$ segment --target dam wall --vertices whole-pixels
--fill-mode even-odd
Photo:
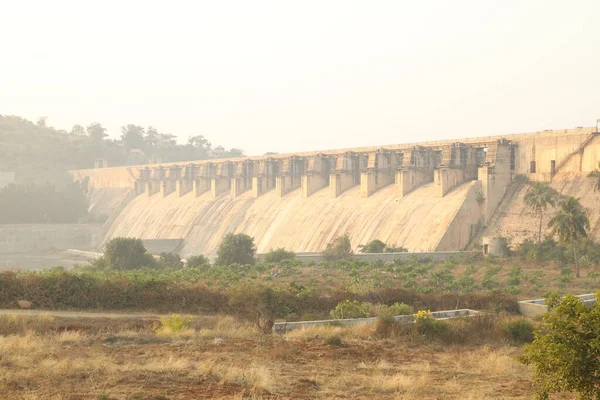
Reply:
[[[596,167],[598,139],[596,128],[577,128],[570,130],[551,131],[442,141],[213,160],[106,168],[71,171],[75,179],[88,178],[93,191],[108,191],[102,202],[117,204],[107,226],[105,240],[120,236],[138,237],[144,239],[182,239],[178,252],[183,256],[198,254],[213,255],[223,236],[228,233],[246,233],[254,237],[259,253],[282,247],[297,252],[319,252],[337,235],[348,233],[354,248],[376,238],[392,246],[402,246],[412,251],[462,251],[489,223],[515,175],[522,174],[533,180],[553,180],[560,174],[580,175]]]

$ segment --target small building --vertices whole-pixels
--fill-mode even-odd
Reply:
[[[492,254],[497,256],[504,257],[509,256],[508,242],[506,238],[502,237],[496,237],[492,238],[488,237],[483,237],[482,244],[483,246],[482,250],[484,255]]]
[[[222,146],[218,146],[211,150],[211,154],[212,158],[223,158],[225,154],[225,148]]]

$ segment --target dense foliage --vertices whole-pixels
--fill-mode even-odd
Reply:
[[[164,312],[199,313],[229,313],[254,319],[260,303],[267,296],[276,317],[290,320],[326,318],[331,310],[344,300],[384,304],[392,306],[396,303],[408,304],[417,309],[427,308],[436,310],[460,308],[507,310],[513,312],[517,310],[516,300],[511,295],[500,292],[460,293],[424,293],[416,290],[394,287],[374,288],[362,293],[340,286],[333,288],[319,285],[277,284],[270,285],[257,279],[235,280],[235,273],[228,272],[226,268],[205,266],[201,268],[117,270],[96,270],[81,268],[71,271],[58,267],[37,272],[25,272],[21,273],[6,271],[0,273],[0,308],[14,307],[17,299],[28,299],[37,309],[97,309],[116,310],[131,309]],[[232,266],[234,270],[243,270],[245,276],[255,276],[256,267],[264,270],[274,265],[257,265],[253,267]],[[222,273],[227,285],[209,286],[208,277],[214,278]],[[270,287],[273,291],[272,296],[263,292]]]
[[[294,252],[290,251],[288,251],[284,248],[277,248],[279,249],[272,250],[269,252],[264,254],[264,262],[280,262],[284,260],[294,259],[296,256]]]
[[[18,183],[42,183],[49,182],[58,186],[68,170],[77,169],[93,168],[96,159],[106,159],[109,166],[144,164],[152,160],[159,160],[169,162],[208,159],[215,156],[211,151],[211,143],[201,135],[193,137],[184,145],[177,144],[173,135],[160,133],[156,128],[129,124],[122,127],[120,139],[114,140],[109,139],[105,129],[99,122],[91,123],[87,127],[77,124],[69,131],[56,129],[48,125],[44,117],[35,123],[16,116],[0,116],[0,171],[15,171]],[[235,157],[243,155],[242,151],[236,148],[218,154],[219,157]]]
[[[324,252],[323,253],[324,258],[328,261],[334,261],[344,259],[350,257],[353,253],[350,238],[348,234],[335,237],[332,241],[328,243]]]
[[[408,252],[407,248],[401,247],[392,247],[381,241],[382,240],[375,239],[370,242],[366,245],[359,245],[359,249],[361,253],[389,253],[404,252]]]
[[[522,362],[533,366],[535,370],[535,380],[539,388],[538,399],[548,399],[549,394],[559,392],[577,392],[581,399],[588,400],[600,399],[600,304],[598,300],[592,307],[586,307],[582,301],[573,296],[567,296],[562,299],[556,295],[548,300],[551,312],[545,315],[543,327],[535,333],[535,340],[530,344],[525,346],[525,354],[520,358]],[[596,297],[600,301],[600,291]]]
[[[219,246],[217,253],[216,264],[223,266],[228,266],[232,264],[254,264],[256,260],[256,247],[254,243],[253,238],[245,234],[234,234],[230,233],[225,236]]]
[[[113,270],[130,270],[139,269],[145,267],[153,267],[157,264],[151,254],[147,253],[146,249],[142,241],[136,238],[125,238],[119,237],[111,240],[106,244],[103,258],[95,264]]]
[[[541,242],[542,238],[543,216],[544,212],[549,206],[554,207],[556,204],[558,193],[547,184],[543,182],[534,182],[525,195],[524,200],[525,204],[539,215],[539,219],[538,242]]]

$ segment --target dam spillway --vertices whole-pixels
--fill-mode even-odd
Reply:
[[[534,180],[551,181],[558,172],[571,172],[580,175],[593,168],[599,146],[597,128],[579,128],[572,130],[539,132],[528,134],[462,139],[447,141],[252,157],[105,168],[71,171],[75,179],[89,178],[92,209],[111,215],[106,224],[104,241],[121,236],[148,239],[182,239],[177,251],[183,256],[198,254],[213,255],[223,236],[228,233],[246,233],[254,237],[259,253],[280,247],[297,252],[320,252],[335,235],[349,233],[353,248],[377,238],[394,247],[403,246],[411,251],[462,250],[485,229],[516,175],[523,174]]]

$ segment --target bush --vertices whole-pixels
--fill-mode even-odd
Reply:
[[[339,236],[335,238],[330,242],[327,245],[323,255],[326,261],[335,261],[351,257],[353,254],[349,234],[344,234],[346,235]]]
[[[254,265],[256,260],[256,248],[252,237],[245,234],[231,234],[226,235],[219,246],[216,259],[215,264],[221,266],[228,266],[235,263],[246,265]]]
[[[414,314],[415,318],[415,328],[417,333],[422,337],[432,340],[438,340],[447,338],[449,330],[446,322],[434,319],[432,316],[430,311],[421,310]]]
[[[186,266],[189,268],[195,268],[203,266],[208,265],[210,264],[210,260],[206,257],[203,255],[198,255],[194,256],[191,256],[186,259]]]
[[[369,317],[369,314],[362,308],[361,303],[357,300],[352,301],[348,300],[345,300],[339,303],[338,303],[334,310],[331,311],[330,314],[334,319],[362,318]]]
[[[326,343],[331,346],[342,346],[343,343],[341,338],[337,335],[333,335],[335,336],[331,336],[326,339]]]
[[[156,267],[156,262],[152,256],[147,252],[141,239],[133,238],[127,238],[119,237],[111,240],[105,245],[104,256],[105,264],[108,269],[119,270],[126,270],[139,269],[145,267]]]
[[[529,320],[524,318],[519,319],[511,320],[504,323],[503,330],[510,340],[517,343],[528,343],[533,341],[534,335],[534,327],[533,323]]]
[[[386,316],[378,318],[375,329],[375,336],[379,338],[388,338],[392,336],[397,330],[398,324],[392,316]]]
[[[191,326],[192,317],[183,318],[180,314],[173,314],[169,317],[161,317],[161,322],[159,326],[155,326],[155,332],[166,331],[176,333],[191,329],[190,328]]]
[[[294,252],[290,251],[288,251],[284,248],[279,248],[275,250],[272,250],[264,255],[264,262],[280,262],[284,260],[292,259],[296,258],[296,256]]]
[[[388,308],[390,316],[409,315],[414,314],[414,310],[412,306],[403,303],[399,303],[397,302]]]
[[[571,295],[567,296],[562,299],[558,296],[553,296],[549,301],[548,305],[551,311],[543,317],[544,323],[542,328],[534,334],[534,341],[530,344],[526,344],[524,354],[520,357],[520,361],[535,368],[534,379],[538,387],[538,399],[548,399],[549,394],[561,392],[577,392],[580,399],[600,399],[600,387],[598,373],[600,369],[600,305],[600,291],[596,296],[597,302],[590,307],[586,307],[582,301]]]
[[[160,257],[158,262],[158,266],[162,268],[180,269],[184,266],[180,256],[174,253],[168,253],[164,252],[160,254]]]

